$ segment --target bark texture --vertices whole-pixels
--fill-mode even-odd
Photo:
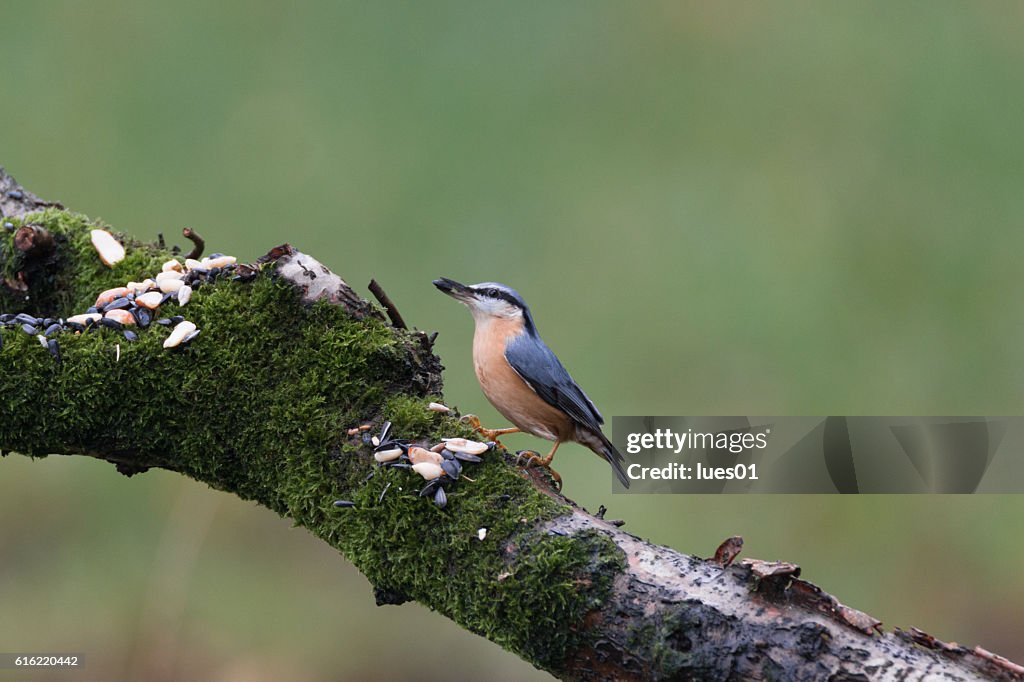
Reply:
[[[166,310],[194,321],[203,333],[186,347],[164,350],[167,330],[154,324],[129,343],[119,331],[58,332],[59,355],[14,324],[0,325],[0,449],[30,456],[87,455],[112,462],[127,476],[160,466],[274,509],[336,548],[368,576],[382,605],[417,600],[562,679],[795,680],[1023,680],[1023,669],[985,651],[945,644],[919,631],[882,633],[879,623],[799,579],[799,567],[755,561],[732,563],[740,544],[734,539],[711,561],[645,542],[554,494],[541,475],[524,476],[500,449],[465,467],[468,478],[448,484],[445,507],[418,493],[425,483],[413,470],[377,466],[370,438],[390,421],[393,436],[430,447],[442,437],[470,435],[455,417],[428,410],[428,401],[441,399],[440,362],[431,351],[431,336],[397,327],[397,309],[381,313],[320,262],[284,245],[226,277],[201,284],[186,307]],[[86,310],[99,291],[153,275],[173,251],[117,234],[129,255],[112,269],[100,262],[88,239],[94,222],[36,198],[0,170],[0,312],[58,319]]]

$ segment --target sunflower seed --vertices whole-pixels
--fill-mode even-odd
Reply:
[[[131,311],[139,327],[144,328],[148,327],[150,325],[152,318],[152,314],[147,308],[137,308]]]
[[[171,259],[162,264],[161,271],[166,272],[170,271],[181,272],[182,270],[182,263],[175,259]]]
[[[439,486],[434,496],[434,502],[438,507],[442,509],[446,507],[447,503],[447,496],[445,492],[444,488]]]
[[[177,294],[178,304],[182,306],[186,305],[190,301],[192,294],[192,289],[189,285],[184,285],[178,289]]]
[[[130,342],[134,342],[138,340],[138,336],[134,332],[129,330],[124,330],[123,334],[126,340]]]
[[[450,408],[440,403],[435,402],[431,402],[427,405],[429,410],[442,413],[446,413],[450,411]]]
[[[345,500],[338,500],[334,502],[334,506],[340,508],[350,508],[355,507],[355,503],[351,501]]]
[[[461,464],[456,460],[445,460],[441,462],[442,469],[452,480],[457,480],[461,474],[462,468]]]
[[[130,307],[132,302],[126,297],[120,297],[111,301],[103,307],[103,311],[105,312],[117,310],[122,310]]]

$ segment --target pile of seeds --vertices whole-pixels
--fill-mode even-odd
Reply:
[[[429,448],[414,445],[405,440],[391,438],[391,421],[384,423],[379,435],[369,437],[367,426],[351,430],[350,435],[363,431],[364,442],[374,447],[374,458],[381,467],[412,469],[428,482],[419,492],[420,497],[432,496],[434,503],[442,509],[447,505],[447,494],[446,489],[461,478],[464,465],[483,462],[480,455],[493,449],[497,444],[492,441],[485,443],[462,438],[447,438]],[[353,507],[354,503],[344,500],[339,500],[334,503],[336,507]]]
[[[180,315],[154,319],[160,307],[172,301],[179,306],[185,306],[191,299],[194,289],[219,277],[230,277],[234,280],[249,281],[256,275],[255,271],[245,266],[238,268],[235,257],[222,254],[214,254],[201,260],[186,258],[183,262],[175,258],[164,263],[161,272],[140,282],[130,281],[123,286],[101,292],[93,305],[84,312],[64,319],[39,318],[26,314],[0,314],[0,329],[20,327],[25,334],[36,335],[42,345],[59,361],[60,352],[57,340],[51,337],[62,331],[82,333],[103,327],[122,332],[128,342],[138,341],[138,335],[128,327],[144,329],[153,324],[173,328],[162,346],[169,350],[189,343],[201,333],[195,324]],[[125,249],[110,233],[103,230],[92,230],[92,242],[102,262],[111,267],[125,258]],[[244,269],[244,274],[235,272]]]

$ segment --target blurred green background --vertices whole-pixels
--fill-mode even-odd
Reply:
[[[1021,414],[1024,363],[1020,254],[1024,248],[1024,8],[1017,2],[797,3],[624,3],[581,0],[550,3],[3,2],[0,6],[0,162],[29,189],[146,239],[194,226],[212,249],[251,259],[285,240],[316,256],[360,289],[377,277],[412,325],[439,331],[448,402],[499,423],[471,375],[469,313],[429,286],[436,276],[508,282],[530,301],[539,329],[605,414]],[[161,471],[126,480],[109,465],[80,458],[0,460],[0,651],[76,651],[88,655],[80,679],[336,680],[341,679],[544,679],[548,676],[417,605],[376,608],[367,582],[331,549],[267,511]],[[748,556],[795,561],[810,580],[884,621],[1024,659],[1023,497],[610,496],[608,468],[579,446],[566,446],[556,460],[570,498],[628,520],[627,530],[691,553],[710,555],[721,538],[741,533]],[[543,445],[528,436],[512,436],[516,448]]]

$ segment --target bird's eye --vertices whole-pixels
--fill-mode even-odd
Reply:
[[[487,291],[487,295],[490,297],[494,298],[498,298],[499,296],[499,291],[495,288],[489,288]]]

